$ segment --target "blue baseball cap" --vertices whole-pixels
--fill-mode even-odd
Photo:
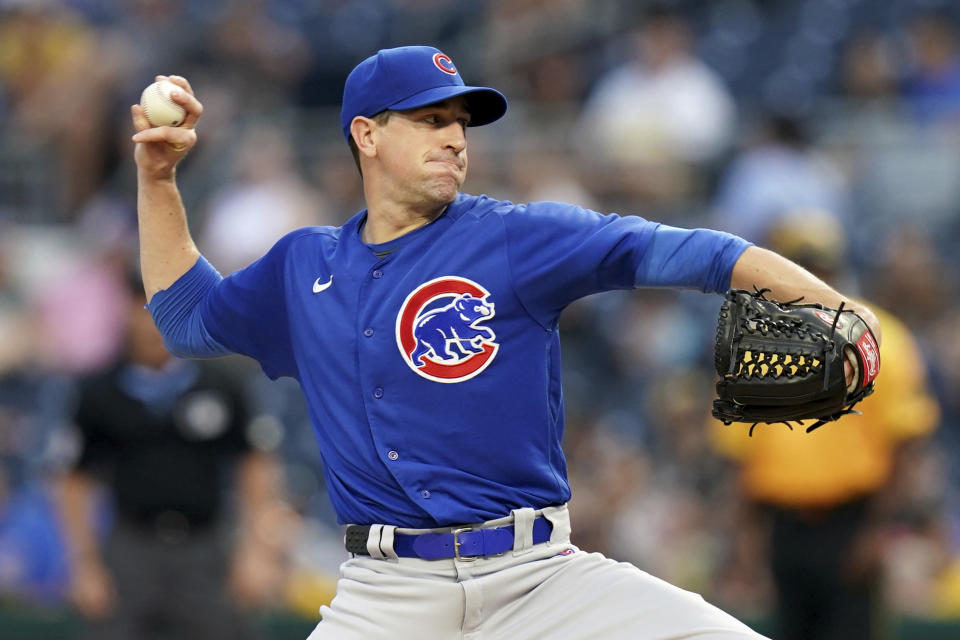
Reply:
[[[383,111],[412,109],[436,103],[460,95],[466,96],[471,127],[490,123],[503,116],[507,108],[506,98],[499,92],[489,87],[466,86],[450,57],[435,48],[426,46],[407,46],[382,50],[357,65],[348,76],[345,83],[341,114],[341,126],[346,139],[350,140],[350,125],[356,116],[371,117]]]

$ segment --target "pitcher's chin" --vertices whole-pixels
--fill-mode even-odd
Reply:
[[[430,191],[436,200],[444,204],[448,204],[454,201],[458,196],[460,189],[460,182],[450,177],[444,177],[433,181]]]

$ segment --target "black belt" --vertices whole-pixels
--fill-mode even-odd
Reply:
[[[398,557],[413,557],[430,560],[453,558],[460,560],[468,560],[505,553],[514,548],[514,525],[491,528],[462,527],[443,533],[404,534],[394,533],[393,550]],[[359,555],[370,555],[367,549],[367,541],[371,525],[347,525],[344,545],[348,552]],[[534,545],[549,541],[552,531],[552,523],[542,516],[533,522],[532,541]]]

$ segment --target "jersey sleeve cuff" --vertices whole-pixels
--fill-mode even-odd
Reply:
[[[729,290],[734,266],[742,255],[753,243],[733,234],[727,234],[728,238],[718,257],[716,263],[718,267],[714,273],[714,278],[707,291],[723,293]]]

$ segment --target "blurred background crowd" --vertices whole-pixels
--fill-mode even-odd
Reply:
[[[205,108],[197,147],[179,169],[179,182],[199,248],[224,275],[252,262],[285,232],[303,225],[338,225],[362,207],[359,179],[338,127],[339,97],[348,70],[381,47],[429,43],[451,55],[467,83],[498,87],[511,105],[501,123],[471,132],[468,191],[516,201],[558,200],[683,226],[720,228],[778,250],[891,314],[877,394],[863,404],[864,414],[806,434],[783,426],[723,427],[709,418],[717,297],[690,292],[609,293],[574,304],[561,321],[574,543],[633,563],[761,625],[775,617],[778,597],[806,604],[788,558],[833,547],[846,550],[824,564],[854,563],[891,620],[960,621],[960,230],[960,4],[947,0],[721,0],[654,3],[600,0],[0,0],[0,609],[41,618],[76,610],[93,619],[106,605],[82,578],[77,556],[104,542],[125,519],[174,546],[206,526],[172,508],[139,522],[132,504],[144,498],[118,469],[93,473],[105,456],[126,461],[130,442],[103,436],[103,425],[82,410],[105,370],[117,376],[118,394],[136,397],[200,442],[224,438],[223,404],[205,397],[178,404],[196,381],[164,356],[139,356],[137,315],[145,314],[129,276],[136,262],[136,186],[129,107],[157,74],[186,75]],[[319,455],[294,381],[269,382],[251,362],[230,357],[216,365],[229,372],[243,442],[207,451],[227,493],[210,511],[243,522],[270,559],[233,582],[233,595],[255,611],[289,612],[309,622],[331,593],[344,548],[325,493]],[[148,454],[138,482],[186,473],[176,461],[150,472]],[[251,455],[265,465],[244,476]]]

